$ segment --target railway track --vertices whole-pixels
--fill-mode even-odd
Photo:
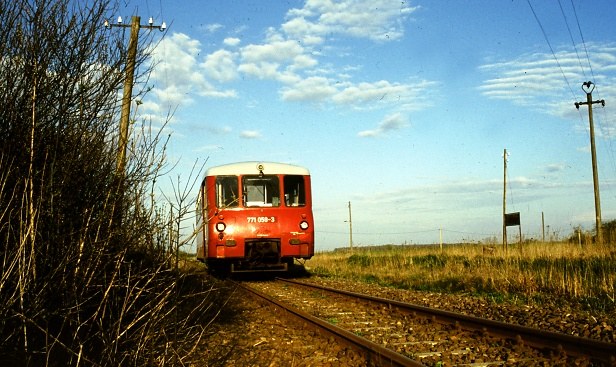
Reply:
[[[295,318],[299,323],[303,323],[308,326],[325,332],[340,342],[353,348],[363,355],[370,366],[405,366],[420,367],[424,365],[405,356],[359,336],[347,330],[338,327],[326,321],[312,315],[277,299],[251,286],[240,283],[238,285],[258,298],[277,307],[285,313]]]
[[[245,287],[262,299],[316,327],[325,328],[340,341],[351,345],[362,352],[373,365],[418,366],[425,365],[440,366],[483,366],[512,365],[525,366],[542,365],[616,366],[616,345],[609,343],[519,326],[426,307],[329,288],[307,283],[278,279],[276,281],[249,283]]]

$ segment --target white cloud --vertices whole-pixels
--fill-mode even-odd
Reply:
[[[205,71],[212,72],[213,76],[219,80],[225,81],[234,79],[232,54],[225,52],[214,53],[203,63],[199,63],[198,58],[201,51],[201,45],[199,41],[181,33],[173,33],[170,37],[164,38],[152,53],[153,62],[156,66],[151,75],[151,79],[156,81],[154,93],[160,103],[170,106],[184,105],[193,103],[193,95],[223,98],[235,97],[237,93],[233,90],[218,90],[206,76]]]
[[[224,38],[222,48],[202,56],[201,42],[180,33],[174,33],[163,40],[154,52],[157,65],[152,77],[157,89],[154,94],[161,103],[173,106],[191,104],[196,96],[223,98],[237,97],[235,89],[225,89],[223,85],[236,81],[243,75],[262,80],[270,80],[279,83],[279,93],[283,101],[314,102],[321,104],[333,104],[358,109],[392,108],[398,111],[410,111],[430,106],[420,98],[433,83],[428,81],[403,83],[384,80],[374,81],[353,81],[353,73],[361,69],[361,64],[338,70],[331,61],[324,66],[319,65],[324,42],[337,34],[377,41],[397,39],[404,34],[404,23],[417,8],[407,4],[385,0],[345,0],[335,3],[317,0],[308,0],[302,9],[292,9],[287,14],[287,21],[279,28],[270,27],[265,33],[263,43],[242,45],[240,39],[235,37]],[[209,32],[216,32],[224,27],[219,24],[210,24],[203,27]],[[251,133],[243,137],[254,137]]]
[[[334,95],[338,92],[336,88],[332,86],[327,78],[318,76],[320,77],[310,77],[300,80],[293,84],[283,88],[281,93],[283,100],[292,101],[322,101]]]
[[[410,85],[388,82],[390,81],[382,80],[374,83],[364,82],[354,85],[349,85],[334,97],[334,102],[341,104],[346,104],[363,105],[366,103],[376,103],[392,96],[404,96],[408,95],[410,89]]]
[[[296,17],[282,25],[282,30],[290,36],[299,40],[308,45],[316,45],[324,42],[322,35],[327,33],[327,29],[325,26],[309,22],[304,17]]]
[[[292,61],[297,56],[303,54],[303,48],[296,42],[289,40],[285,41],[275,41],[270,43],[257,45],[248,45],[243,48],[241,52],[242,60],[247,63],[272,62],[282,63]]]
[[[219,145],[212,144],[210,145],[205,145],[194,149],[194,152],[198,153],[214,151],[223,150],[224,148],[223,146]]]
[[[238,78],[237,66],[235,62],[235,55],[231,52],[224,50],[218,50],[206,56],[206,60],[201,66],[204,70],[206,75],[219,82],[226,82],[234,80]]]
[[[216,23],[212,23],[214,24],[208,24],[204,26],[204,29],[209,33],[214,33],[223,28],[224,27],[222,24]]]
[[[152,95],[155,96],[158,102],[159,103],[164,105],[170,107],[181,105],[188,105],[193,103],[194,101],[188,92],[188,88],[183,88],[176,84],[174,85],[169,85],[165,87],[152,89]]]
[[[238,68],[239,71],[248,75],[255,77],[259,79],[278,79],[280,75],[279,68],[279,64],[270,62],[261,62],[259,63],[251,63],[241,64]]]
[[[410,205],[421,208],[427,202],[432,202],[432,207],[449,208],[453,205],[458,206],[463,210],[468,209],[469,205],[474,208],[481,207],[493,207],[495,198],[502,200],[502,179],[459,178],[454,180],[442,179],[438,183],[414,186],[405,186],[385,192],[371,193],[356,196],[357,200],[378,207],[384,206],[390,207],[394,204],[403,206]],[[515,192],[518,204],[530,202],[541,196],[542,192],[554,195],[558,192],[569,189],[572,185],[584,187],[588,184],[584,182],[559,182],[539,180],[521,176],[508,179],[508,190]]]
[[[209,132],[207,133],[218,135],[223,135],[228,134],[232,132],[232,128],[228,126],[208,125],[207,124],[204,128]]]
[[[272,42],[258,45],[251,44],[246,46],[241,49],[241,64],[239,67],[239,71],[258,78],[263,79],[281,80],[289,78],[289,73],[293,74],[302,70],[315,67],[319,62],[309,54],[308,51],[296,42],[289,40],[279,40],[276,36]]]
[[[322,37],[329,34],[337,34],[380,41],[387,41],[401,38],[404,33],[404,23],[411,13],[419,8],[409,6],[408,2],[399,2],[388,0],[347,0],[339,1],[307,0],[303,8],[290,10],[287,14],[288,21],[281,27],[288,35],[301,40],[322,41]]]
[[[234,37],[224,38],[223,42],[225,45],[234,47],[235,46],[239,45],[241,41],[240,39]]]
[[[579,56],[570,46],[553,53],[531,53],[522,55],[513,60],[486,64],[480,67],[480,71],[484,72],[488,76],[479,88],[480,92],[488,98],[506,100],[515,104],[537,109],[553,115],[563,117],[570,116],[576,111],[572,107],[573,101],[585,101],[585,94],[580,88],[582,82],[588,80],[592,73],[595,84],[602,94],[600,98],[616,98],[616,74],[616,46],[609,44],[586,44],[590,62],[584,57]],[[609,125],[616,124],[614,114],[606,110],[608,116],[611,116]],[[589,63],[594,71],[590,72]]]
[[[293,60],[293,64],[291,65],[290,70],[297,70],[315,67],[316,66],[318,65],[318,61],[309,55],[305,54],[301,54],[296,56],[295,56]]]
[[[432,105],[426,98],[428,91],[436,86],[436,82],[424,81],[415,81],[404,83],[394,83],[384,80],[373,82],[366,82],[354,83],[350,81],[339,81],[347,78],[340,78],[332,79],[322,76],[310,76],[303,79],[298,78],[290,79],[281,90],[282,100],[291,101],[296,101],[326,103],[333,103],[337,105],[346,106],[362,110],[394,107],[398,111],[413,111]]]
[[[246,139],[260,139],[262,136],[260,132],[255,130],[245,130],[241,132],[240,133],[240,137]]]
[[[372,130],[365,130],[358,133],[358,136],[363,137],[375,137],[383,135],[393,131],[399,130],[408,126],[408,117],[399,113],[395,113],[385,117],[378,125],[376,129]]]

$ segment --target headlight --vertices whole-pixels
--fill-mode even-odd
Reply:
[[[215,227],[218,232],[223,232],[225,230],[226,226],[223,222],[218,222]]]
[[[309,225],[307,221],[301,221],[299,225],[300,229],[305,230],[307,230],[309,227]]]

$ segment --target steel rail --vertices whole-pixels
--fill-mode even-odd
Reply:
[[[273,304],[285,311],[289,314],[319,330],[324,330],[331,335],[366,356],[367,359],[371,365],[380,366],[421,367],[426,367],[421,363],[380,345],[356,335],[350,332],[288,305],[273,298],[257,290],[239,283],[235,283],[241,288],[270,304]]]
[[[480,330],[496,336],[512,339],[526,344],[535,348],[545,348],[563,351],[575,356],[585,356],[603,362],[610,366],[616,366],[616,344],[602,341],[549,331],[472,316],[454,312],[431,308],[427,307],[343,290],[280,278],[276,278],[276,280],[345,295],[370,301],[397,307],[408,312],[430,318],[434,318],[438,321],[446,323],[454,323],[468,330]]]

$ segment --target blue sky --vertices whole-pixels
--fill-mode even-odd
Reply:
[[[589,79],[596,84],[592,99],[605,99],[607,106],[593,105],[603,221],[616,219],[615,107],[616,103],[616,8],[611,1],[560,0],[556,1],[520,0],[424,1],[362,0],[252,1],[232,0],[186,1],[150,0],[125,3],[110,17],[140,15],[144,24],[149,16],[168,25],[168,31],[153,53],[156,66],[148,83],[152,88],[137,113],[159,127],[170,110],[175,112],[166,127],[171,136],[166,157],[177,167],[166,180],[186,179],[196,160],[209,166],[248,160],[275,161],[305,165],[312,173],[317,251],[348,245],[348,201],[352,204],[354,244],[438,243],[440,228],[445,242],[502,237],[503,151],[508,149],[507,212],[520,212],[523,236],[540,238],[542,212],[549,232],[563,238],[576,226],[594,228],[594,204],[587,106],[576,110],[574,102],[587,100],[581,84]],[[509,226],[510,242],[519,229]]]

